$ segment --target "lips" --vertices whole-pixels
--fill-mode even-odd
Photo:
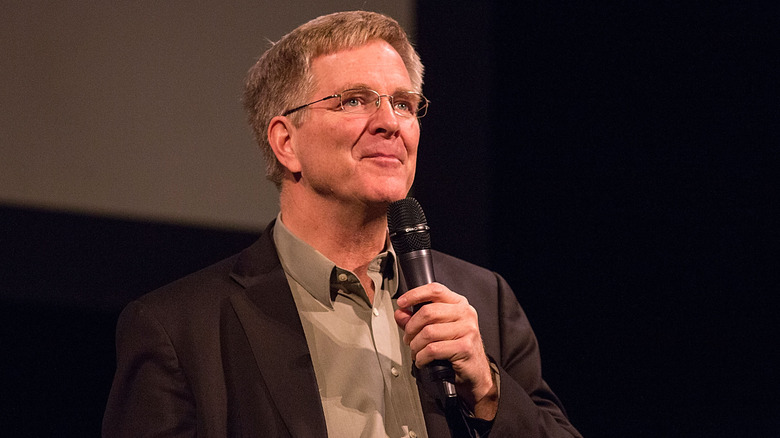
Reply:
[[[394,154],[380,153],[374,153],[376,154],[372,154],[364,155],[364,158],[379,159],[391,159],[399,161],[403,161],[402,160],[400,156]]]
[[[362,159],[375,165],[386,167],[391,167],[395,168],[403,164],[403,160],[396,155],[393,154],[379,153],[372,154],[366,155]]]
[[[362,155],[363,159],[370,159],[384,161],[390,161],[404,163],[406,155],[403,150],[398,151],[394,146],[392,147],[375,148],[373,149],[365,150]]]

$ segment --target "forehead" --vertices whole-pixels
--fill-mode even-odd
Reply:
[[[375,40],[359,47],[338,51],[330,54],[318,56],[312,60],[311,67],[312,76],[319,92],[335,92],[356,86],[365,86],[376,89],[381,92],[411,89],[411,81],[404,63],[401,57],[391,45],[382,40]]]

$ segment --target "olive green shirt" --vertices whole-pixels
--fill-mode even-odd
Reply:
[[[397,294],[399,269],[392,246],[387,240],[386,250],[375,257],[368,267],[368,274],[373,282],[375,292],[373,306],[356,275],[348,270],[340,268],[315,249],[294,235],[284,226],[280,213],[274,228],[273,237],[299,313],[311,354],[329,437],[428,437],[416,383],[411,373],[412,362],[409,347],[402,341],[403,333],[396,323],[393,314],[397,306],[393,297]]]

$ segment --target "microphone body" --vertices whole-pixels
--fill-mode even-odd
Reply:
[[[435,282],[435,278],[430,241],[429,229],[424,213],[416,200],[410,197],[392,203],[388,209],[388,225],[391,241],[398,257],[400,266],[407,286],[411,289]],[[451,363],[446,360],[435,360],[424,369],[425,378],[435,386],[434,396],[442,409],[447,410],[457,405],[457,396],[454,383],[455,375]],[[412,307],[413,313],[426,303]]]
[[[435,277],[433,265],[432,253],[430,249],[421,249],[410,252],[402,253],[397,253],[405,281],[409,289],[410,289],[435,282]]]

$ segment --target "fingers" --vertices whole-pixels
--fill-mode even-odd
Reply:
[[[420,309],[417,313],[421,313],[422,309],[427,309],[417,319],[423,319],[431,321],[446,321],[432,313],[437,311],[436,306],[431,307],[431,304],[438,303],[443,303],[456,304],[461,303],[468,304],[467,300],[463,297],[453,292],[441,284],[436,283],[432,283],[408,291],[401,296],[397,301],[399,308],[395,313],[395,317],[396,321],[401,328],[407,331],[407,324],[413,315],[412,310],[413,307]],[[420,308],[419,304],[427,304]],[[413,332],[417,333],[419,327]]]
[[[435,359],[444,359],[452,361],[466,360],[475,350],[481,351],[482,345],[479,332],[477,311],[468,303],[466,298],[437,283],[433,283],[406,292],[398,301],[400,308],[395,313],[396,322],[404,331],[404,342],[410,346],[414,360],[421,366]],[[408,307],[427,302],[413,315]]]
[[[412,318],[412,313],[410,308],[400,308],[394,311],[394,316],[397,323],[402,329],[402,330],[406,330],[406,326],[408,322]]]
[[[405,308],[424,303],[433,302],[450,303],[455,304],[466,298],[455,293],[443,285],[438,283],[432,283],[409,290],[400,297],[397,302],[399,307]]]
[[[422,307],[414,315],[407,313],[403,314],[404,323],[400,324],[405,333],[404,341],[408,344],[425,330],[427,335],[423,340],[432,342],[460,337],[470,332],[479,333],[477,312],[465,299],[457,304],[437,303],[431,303]],[[454,327],[460,329],[456,333],[444,329]]]
[[[425,326],[416,337],[404,339],[409,345],[417,366],[421,367],[437,359],[445,359],[455,363],[460,363],[469,359],[474,355],[476,351],[482,351],[475,340],[472,331],[464,330],[463,326],[457,322],[439,324]]]

